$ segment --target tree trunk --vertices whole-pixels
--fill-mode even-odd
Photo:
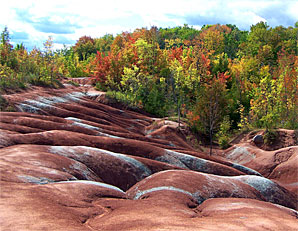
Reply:
[[[180,97],[180,102],[178,99],[178,105],[177,103],[178,111],[178,128],[180,128],[181,118],[180,119],[181,115],[180,117],[181,111],[181,107],[180,109],[181,105],[181,94]]]
[[[209,132],[210,138],[210,153],[209,153],[211,157],[212,153],[213,143],[213,132],[210,128],[210,134]]]
[[[214,118],[213,116],[214,114],[214,109],[212,103],[212,99],[210,95],[210,99],[209,103],[210,101],[209,110],[209,130],[210,146],[210,151],[209,153],[211,157],[212,153],[212,149],[213,137],[212,138],[213,134],[213,124],[214,120],[213,122]]]
[[[180,106],[178,104],[178,128],[180,128]]]

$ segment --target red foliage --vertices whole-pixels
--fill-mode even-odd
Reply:
[[[172,47],[169,52],[169,56],[170,60],[174,60],[177,59],[181,64],[182,62],[183,49],[181,45],[179,48],[175,47]]]
[[[202,70],[202,73],[204,73],[208,76],[212,75],[211,74],[210,68],[211,69],[210,63],[211,63],[209,58],[202,53],[201,55],[202,67],[201,66]]]
[[[201,54],[201,57],[204,65],[209,71],[210,67],[210,59],[209,59],[203,54]]]
[[[283,79],[284,94],[289,98],[292,92],[297,92],[298,90],[297,77],[298,73],[296,68],[297,66],[298,60],[298,56],[293,55],[295,54],[290,54],[283,49],[278,53],[278,69],[276,78],[280,77],[284,78]],[[297,95],[296,98],[298,98]]]
[[[223,83],[224,83],[229,79],[231,75],[229,75],[226,73],[218,73],[217,78]]]
[[[78,41],[76,43],[74,47],[75,51],[76,50],[83,44],[91,43],[93,46],[95,43],[94,39],[89,36],[83,36],[81,37],[80,37]]]
[[[97,52],[96,58],[95,61],[95,67],[94,78],[101,83],[105,83],[107,79],[107,76],[110,70],[111,66],[111,62],[110,53],[108,56],[104,56],[101,52]]]
[[[187,113],[187,117],[189,120],[191,126],[195,126],[195,125],[199,120],[200,118],[201,117],[192,111],[188,111]]]

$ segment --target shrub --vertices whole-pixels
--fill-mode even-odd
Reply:
[[[219,131],[216,136],[217,136],[218,140],[218,142],[221,148],[224,149],[228,148],[230,145],[229,146],[229,141],[230,137],[229,136],[229,132],[231,127],[231,123],[228,116],[225,116],[223,120],[220,125]]]
[[[1,95],[0,96],[0,111],[4,111],[4,110],[8,105],[8,103],[5,98]]]
[[[135,108],[136,108],[136,106],[134,102],[133,97],[131,95],[122,93],[123,92],[115,91],[107,91],[106,93],[106,97],[110,100],[112,100],[112,103],[119,103],[126,107]]]
[[[264,135],[264,143],[268,145],[272,145],[273,144],[277,141],[278,135],[277,131],[270,130],[266,130],[266,131]]]

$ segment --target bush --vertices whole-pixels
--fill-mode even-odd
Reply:
[[[230,137],[229,136],[229,132],[231,127],[231,123],[228,116],[225,116],[222,122],[221,122],[219,131],[216,136],[217,136],[218,140],[218,142],[221,148],[224,149],[228,148],[230,145],[229,146],[229,141]]]
[[[279,134],[275,131],[271,130],[267,130],[264,135],[264,143],[268,145],[272,145],[273,144],[277,141],[278,135]]]
[[[6,66],[2,66],[0,63],[0,77],[1,75],[0,82],[0,91],[5,92],[5,90],[10,89],[22,89],[26,88],[26,80],[22,74],[17,73],[13,72],[13,70]]]
[[[4,111],[4,110],[8,105],[8,103],[5,98],[1,95],[0,96],[0,111]]]
[[[76,87],[79,87],[80,85],[80,84],[74,81],[70,80],[65,83],[70,84]]]
[[[107,91],[106,93],[106,97],[110,100],[112,100],[112,103],[119,103],[126,107],[135,108],[136,108],[136,106],[131,95],[125,94],[121,92],[117,91]]]
[[[230,147],[229,141],[229,137],[227,136],[224,136],[220,137],[218,141],[219,145],[222,149],[226,149]]]
[[[149,113],[157,116],[162,117],[166,116],[170,107],[170,106],[167,101],[164,93],[162,88],[159,87],[156,83],[152,83],[152,89],[148,90],[149,89],[146,89],[145,94],[141,94],[140,99],[144,106],[145,111]]]

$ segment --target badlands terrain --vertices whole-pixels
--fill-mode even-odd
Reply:
[[[251,141],[255,134],[262,134],[262,131],[247,134],[233,141],[233,146],[226,150],[218,150],[211,156],[192,144],[175,122],[150,117],[143,114],[113,107],[105,104],[103,95],[99,92],[85,90],[87,86],[75,87],[66,84],[64,89],[55,89],[34,87],[29,90],[3,95],[11,112],[0,112],[0,230],[67,230],[71,231],[118,230],[297,230],[298,184],[298,155],[297,132],[289,130],[279,130],[278,143],[271,147],[257,146]]]

